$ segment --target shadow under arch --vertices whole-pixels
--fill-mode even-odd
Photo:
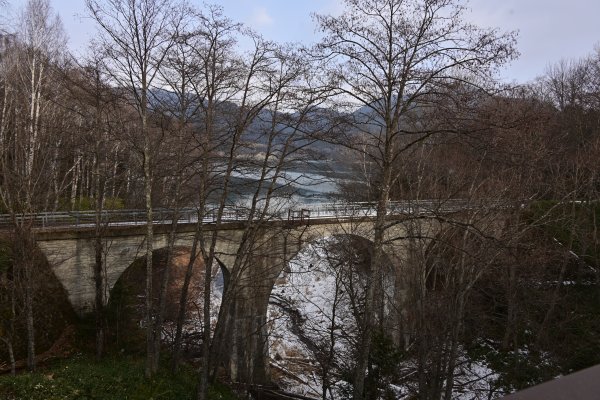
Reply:
[[[16,363],[27,358],[27,349],[26,302],[23,287],[29,279],[33,294],[31,301],[35,325],[34,329],[36,358],[42,356],[62,337],[68,340],[72,339],[75,331],[74,326],[78,319],[69,298],[68,291],[53,270],[48,258],[35,241],[26,236],[19,235],[14,232],[0,232],[0,340],[0,373],[8,373],[10,369],[9,343]],[[29,278],[26,277],[24,262],[28,263],[32,271]]]
[[[146,267],[146,256],[138,256],[121,274],[110,291],[106,308],[106,315],[111,338],[119,348],[126,345],[134,351],[143,350],[144,340],[143,330],[144,326]],[[191,253],[191,248],[186,246],[174,246],[173,253],[169,269],[169,278],[164,316],[165,322],[163,336],[168,341],[173,334],[179,311],[181,293]],[[191,337],[199,328],[201,316],[198,311],[202,309],[202,303],[204,299],[204,276],[205,272],[202,257],[196,258],[188,291],[186,313],[186,329]],[[153,250],[153,267],[152,288],[153,308],[158,309],[159,295],[164,274],[167,268],[168,247],[163,247]],[[221,261],[217,260],[218,267],[213,278],[213,290],[211,292],[211,307],[218,312],[221,300],[221,293],[214,294],[216,290],[223,290],[215,282],[227,282],[228,269]]]
[[[215,260],[219,268],[220,274],[214,275],[215,288],[221,291],[220,292],[222,295],[226,291],[229,285],[230,279],[231,274],[228,267],[215,255]]]

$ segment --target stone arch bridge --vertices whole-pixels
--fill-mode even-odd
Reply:
[[[266,316],[269,299],[275,281],[290,260],[306,244],[322,238],[337,235],[353,235],[372,240],[375,214],[373,207],[365,204],[346,204],[342,205],[322,205],[300,210],[289,211],[261,224],[259,238],[249,258],[248,268],[244,269],[241,281],[253,283],[238,288],[236,314],[245,318],[236,343],[245,349],[233,349],[229,365],[233,380],[258,383],[268,381],[269,373],[267,350]],[[62,222],[57,214],[37,215],[36,241],[55,274],[66,290],[73,308],[80,316],[93,311],[94,293],[93,268],[95,261],[95,244],[96,230],[93,221],[93,214],[71,214]],[[106,224],[103,233],[107,290],[112,288],[124,271],[138,258],[144,256],[145,227],[142,211],[134,215],[129,214]],[[411,204],[397,203],[392,205],[384,250],[395,265],[409,255],[407,238],[409,225],[413,235],[416,229],[422,237],[432,237],[444,226],[440,218],[426,218],[440,213],[440,206],[428,203]],[[205,226],[207,233],[217,232],[216,258],[221,266],[228,270],[234,263],[239,245],[248,225],[247,218],[241,211],[229,212],[218,226],[207,220]],[[191,247],[197,224],[194,220],[195,210],[189,210],[181,214],[177,227],[176,247]],[[154,250],[166,247],[171,225],[167,218],[160,217],[160,211],[154,229]],[[464,208],[460,203],[444,205],[444,213],[455,213]],[[396,284],[397,291],[403,285]]]
[[[286,218],[276,218],[262,223],[259,242],[251,257],[256,261],[253,270],[249,269],[248,273],[263,275],[275,279],[289,261],[306,244],[322,238],[338,235],[354,235],[369,240],[373,240],[374,210],[359,203],[342,206],[324,206],[287,212]],[[93,268],[95,261],[95,246],[96,230],[92,221],[93,213],[69,213],[69,219],[62,222],[56,218],[57,214],[38,217],[39,223],[35,231],[37,245],[45,255],[53,271],[65,289],[76,313],[80,315],[93,311],[94,295]],[[136,211],[127,222],[122,218],[105,226],[102,233],[103,238],[107,289],[110,291],[121,275],[136,259],[145,256],[145,226],[143,211]],[[207,236],[217,230],[216,257],[223,268],[229,269],[234,263],[239,244],[247,226],[242,213],[232,214],[217,226],[206,220],[204,227]],[[386,253],[400,257],[407,255],[403,241],[395,239],[407,237],[407,225],[401,222],[406,219],[407,209],[403,209],[404,213],[396,213],[386,232]],[[191,248],[197,224],[193,216],[184,213],[178,222],[175,246]],[[166,248],[171,225],[169,221],[159,216],[154,226],[154,251]],[[437,219],[420,218],[417,228],[426,236],[430,236],[440,229],[441,225]]]

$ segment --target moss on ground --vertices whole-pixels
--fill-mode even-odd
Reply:
[[[106,400],[111,399],[134,400],[176,400],[194,399],[197,379],[197,374],[193,369],[183,367],[175,376],[163,369],[151,380],[144,379],[144,365],[142,359],[129,357],[107,358],[99,362],[88,356],[79,355],[68,360],[61,360],[33,374],[24,373],[16,376],[0,376],[0,398],[10,400],[24,399],[37,400],[73,400],[85,399]],[[238,398],[226,387],[219,385],[211,388],[209,398],[216,400],[234,400]]]

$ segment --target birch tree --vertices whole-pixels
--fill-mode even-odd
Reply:
[[[0,125],[0,157],[2,173],[0,195],[2,202],[12,216],[15,234],[16,268],[21,270],[23,280],[28,349],[27,354],[27,365],[30,370],[35,369],[35,337],[33,304],[35,267],[32,249],[35,245],[31,219],[26,215],[42,209],[48,188],[45,186],[51,179],[47,176],[51,155],[46,150],[51,143],[50,133],[48,128],[56,110],[52,102],[49,84],[53,66],[58,62],[62,54],[62,46],[66,40],[61,21],[53,12],[47,0],[29,0],[22,11],[16,33],[2,57],[2,71],[3,101]]]

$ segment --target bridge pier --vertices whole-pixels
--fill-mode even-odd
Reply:
[[[269,363],[267,310],[272,289],[277,278],[287,263],[289,232],[278,231],[277,235],[261,233],[260,244],[237,266],[229,273],[238,277],[229,286],[224,294],[220,321],[215,334],[216,348],[222,350],[216,354],[218,359],[213,361],[228,369],[228,373],[233,381],[251,384],[268,384],[270,380],[270,368]],[[299,243],[296,237],[295,243]]]

